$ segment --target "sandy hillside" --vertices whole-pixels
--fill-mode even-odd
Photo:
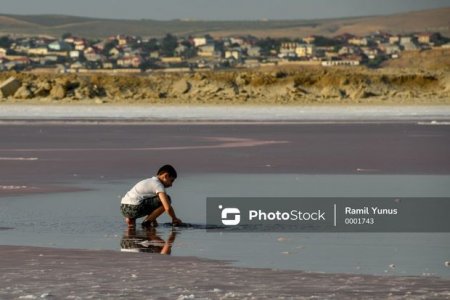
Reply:
[[[159,72],[136,75],[86,74],[40,74],[5,72],[0,74],[0,83],[12,77],[16,79],[16,88],[11,93],[0,98],[0,103],[72,103],[89,104],[116,103],[196,104],[357,104],[450,104],[450,50],[404,53],[400,59],[388,61],[382,69],[369,69],[362,67],[327,68],[319,67],[278,67],[221,71],[208,71],[172,74]]]

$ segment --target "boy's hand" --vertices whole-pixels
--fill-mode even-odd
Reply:
[[[173,218],[172,220],[172,224],[174,225],[178,225],[182,224],[182,221],[181,220],[177,218]]]

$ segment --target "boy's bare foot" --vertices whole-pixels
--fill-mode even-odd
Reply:
[[[136,220],[132,218],[125,218],[125,222],[126,222],[129,228],[131,228],[135,227],[136,223]]]

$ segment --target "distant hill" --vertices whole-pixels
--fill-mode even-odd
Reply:
[[[374,16],[334,19],[310,20],[272,20],[250,21],[204,21],[182,20],[163,21],[149,20],[123,20],[91,18],[57,15],[10,15],[0,14],[0,34],[48,35],[55,36],[60,36],[64,33],[70,32],[75,35],[93,38],[99,38],[119,34],[126,34],[146,37],[151,36],[158,37],[170,33],[177,35],[198,35],[208,33],[217,37],[221,36],[251,34],[258,37],[303,37],[309,35],[317,35],[332,36],[347,33],[362,35],[377,31],[385,31],[395,33],[430,31],[437,31],[450,38],[450,7],[383,16]]]

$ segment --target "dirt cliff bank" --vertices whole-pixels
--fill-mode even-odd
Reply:
[[[0,84],[14,76],[15,80],[15,88],[9,90],[8,93],[0,91],[0,103],[73,103],[88,104],[117,103],[188,104],[338,104],[381,104],[450,104],[450,70],[433,70],[427,71],[412,69],[385,68],[376,70],[362,68],[295,68],[279,68],[225,71],[210,71],[190,73],[154,73],[142,75],[84,74],[41,74],[0,72]]]

